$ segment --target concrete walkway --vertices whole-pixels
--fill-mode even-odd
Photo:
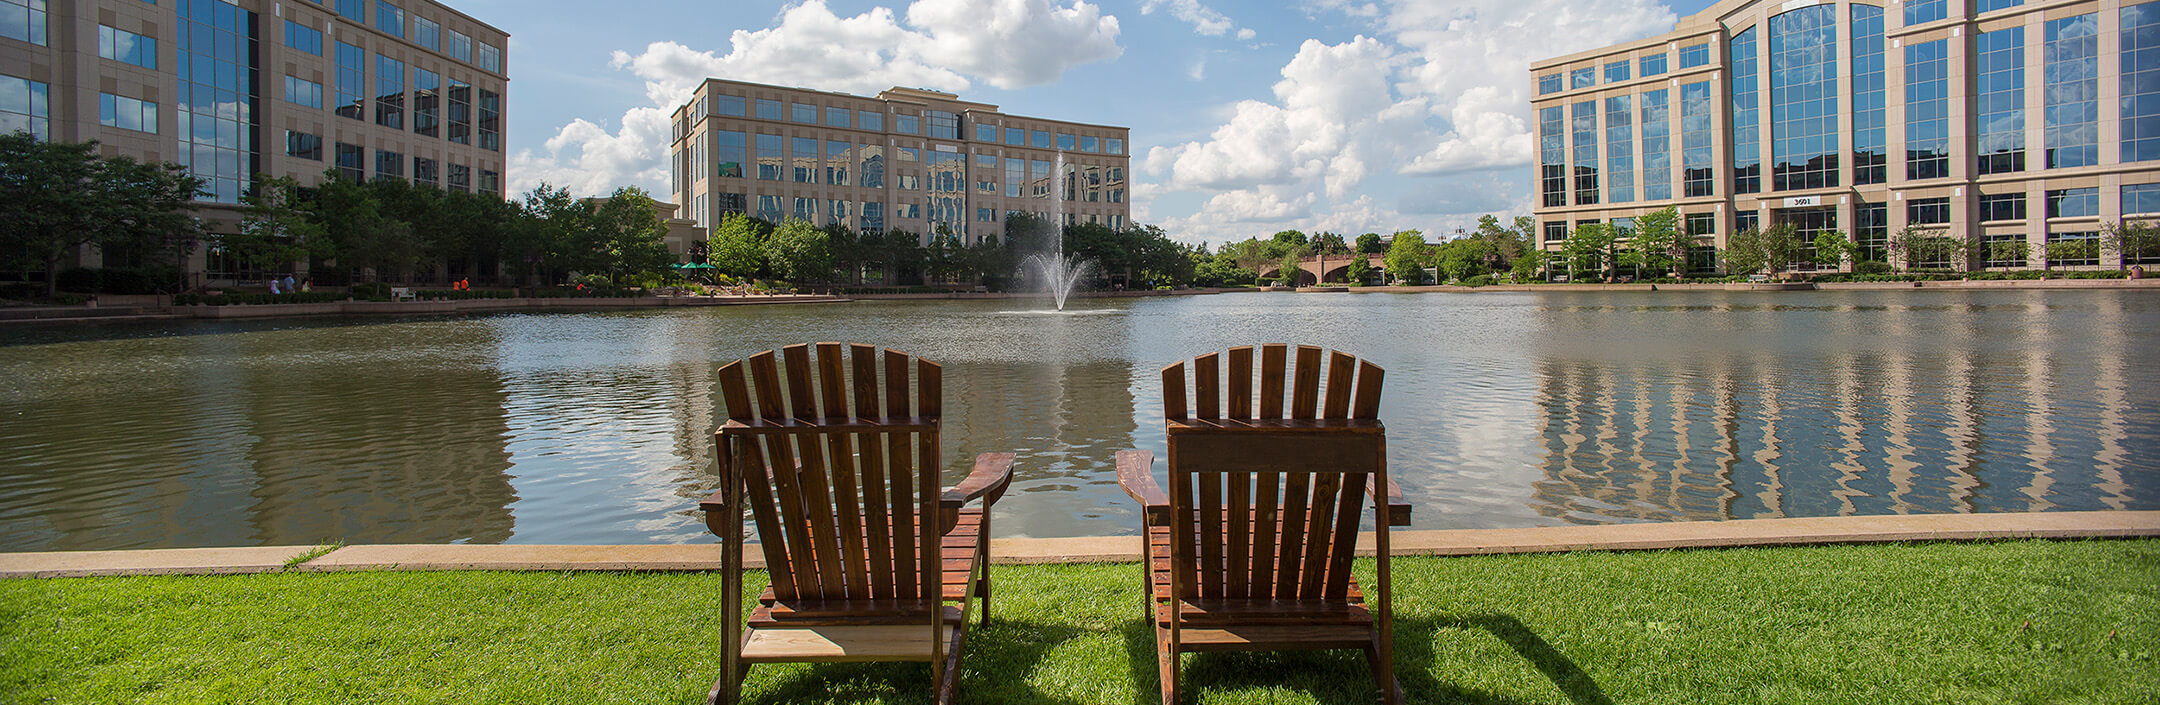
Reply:
[[[1914,541],[2160,537],[2160,511],[2094,511],[1764,519],[1504,529],[1395,531],[1390,534],[1394,555],[1452,556],[1573,551],[1708,548]],[[55,552],[0,553],[0,578],[27,578],[392,570],[502,570],[701,571],[721,568],[721,547],[715,543],[679,545],[570,546],[560,545],[358,545],[341,547],[301,561],[321,548],[302,546]],[[1022,564],[1137,561],[1140,557],[1139,537],[993,539],[991,551],[996,564]],[[763,567],[754,544],[744,561],[751,568]],[[1361,553],[1371,553],[1372,533],[1361,540]]]

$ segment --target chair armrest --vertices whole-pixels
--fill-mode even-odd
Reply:
[[[1122,489],[1143,507],[1144,522],[1149,525],[1161,525],[1167,523],[1169,514],[1169,505],[1167,496],[1152,476],[1153,453],[1141,450],[1126,450],[1115,453],[1117,478]]]
[[[941,533],[956,524],[958,512],[966,503],[979,497],[983,498],[986,509],[1000,499],[1009,487],[1016,455],[1011,453],[984,453],[977,456],[973,470],[961,483],[944,491],[940,497]]]
[[[1413,507],[1404,499],[1401,489],[1391,476],[1387,481],[1386,494],[1384,498],[1378,495],[1378,486],[1369,485],[1368,489],[1377,507],[1382,509],[1389,526],[1393,527],[1410,526]]]

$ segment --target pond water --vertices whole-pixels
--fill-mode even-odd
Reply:
[[[1564,292],[1461,294],[1257,294],[1076,301],[1062,314],[1037,301],[890,302],[451,317],[174,321],[0,328],[0,551],[291,544],[429,542],[598,544],[713,541],[694,506],[714,485],[711,431],[722,414],[713,370],[730,360],[789,343],[832,340],[869,342],[921,355],[946,366],[945,472],[955,482],[979,451],[1017,452],[1016,481],[995,515],[1002,536],[1116,535],[1137,532],[1138,513],[1113,480],[1117,449],[1163,449],[1158,369],[1167,363],[1235,345],[1286,340],[1348,351],[1386,367],[1390,471],[1416,506],[1415,528],[1477,528],[1822,515],[2160,508],[2160,297],[2144,291],[1850,291],[1844,292]]]

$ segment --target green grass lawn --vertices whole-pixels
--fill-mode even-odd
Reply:
[[[1397,667],[1413,702],[1528,703],[1655,703],[2160,702],[2160,540],[1854,546],[1397,559]],[[694,703],[716,675],[718,578],[695,574],[437,572],[26,580],[0,580],[0,702],[427,702]],[[963,701],[978,703],[1153,703],[1157,697],[1152,636],[1140,619],[1140,569],[1120,564],[998,567],[993,622],[972,634],[961,680]],[[1356,652],[1187,655],[1185,681],[1199,703],[1368,703],[1376,697]],[[921,664],[809,665],[756,666],[744,693],[750,702],[925,702],[929,669]]]

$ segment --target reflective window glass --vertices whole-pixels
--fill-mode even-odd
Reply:
[[[2125,162],[2160,160],[2160,4],[2148,3],[2123,6],[2120,11],[2120,161]]]
[[[1680,63],[1680,68],[1690,68],[1709,64],[1709,46],[1706,42],[1689,46],[1684,46],[1679,49]]]
[[[1735,34],[1729,42],[1727,55],[1732,71],[1730,86],[1731,156],[1733,175],[1733,192],[1739,194],[1755,193],[1761,191],[1761,118],[1758,100],[1760,81],[1760,64],[1757,52],[1759,35],[1756,28],[1752,27]]]
[[[1559,92],[1563,89],[1562,76],[1557,73],[1538,76],[1538,90],[1540,95],[1555,93]]]
[[[1595,68],[1587,67],[1570,72],[1570,89],[1577,89],[1586,88],[1595,86],[1597,81]]]
[[[1572,158],[1575,178],[1573,204],[1599,204],[1598,102],[1592,100],[1575,103],[1570,109]]]
[[[1640,57],[1638,61],[1638,74],[1644,77],[1665,74],[1668,70],[1667,63],[1668,59],[1667,55],[1662,53]]]
[[[2098,188],[2089,187],[2046,191],[2047,218],[2083,218],[2099,216]]]
[[[1852,61],[1852,97],[1853,169],[1855,184],[1873,184],[1886,182],[1885,73],[1883,15],[1881,8],[1854,3],[1851,7]]]
[[[2098,163],[2098,73],[2097,14],[2086,14],[2045,23],[2046,43],[2042,53],[2045,63],[2043,74],[2047,83],[2044,94],[2046,169],[2088,166]]]
[[[323,48],[322,40],[323,36],[322,32],[311,27],[288,20],[285,23],[285,42],[287,46],[317,56],[322,56]]]
[[[1639,97],[1643,167],[1641,180],[1644,200],[1662,200],[1672,198],[1673,192],[1671,174],[1672,162],[1669,93],[1666,89],[1643,92]]]
[[[1627,60],[1606,63],[1605,70],[1605,82],[1610,83],[1628,80],[1631,78],[1631,65]]]
[[[1772,189],[1781,191],[1839,186],[1840,148],[1838,130],[1839,100],[1836,36],[1837,5],[1825,4],[1789,11],[1769,19],[1769,51],[1767,64],[1775,69],[1770,72],[1772,156]]]
[[[12,76],[0,75],[0,134],[25,131],[40,139],[49,139],[49,84]]]
[[[1979,174],[2013,173],[2024,170],[2024,147],[2026,139],[2024,103],[2024,27],[2011,27],[1999,31],[1979,33],[1976,37],[1978,60],[1977,102],[1978,134],[1976,148]]]
[[[1906,127],[1905,135],[1907,178],[1918,180],[1948,176],[1948,132],[1947,39],[1907,44],[1904,48],[1905,69]]]
[[[851,118],[853,111],[847,108],[839,107],[827,107],[825,111],[825,124],[832,127],[846,128],[851,126]]]

